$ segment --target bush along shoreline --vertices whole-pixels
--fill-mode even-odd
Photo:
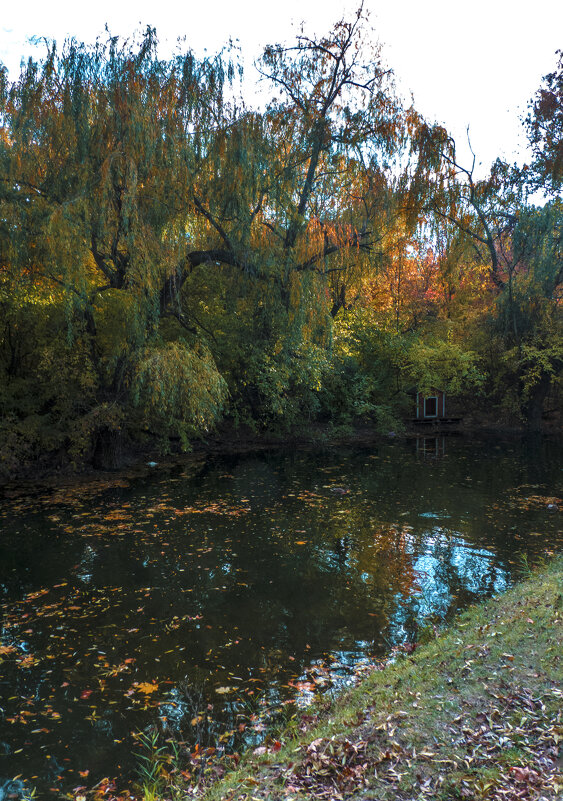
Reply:
[[[330,702],[323,699],[314,713],[296,715],[284,730],[244,756],[236,768],[213,782],[210,777],[196,788],[183,781],[179,772],[166,773],[166,788],[144,786],[144,798],[177,799],[196,796],[207,801],[238,801],[315,798],[338,801],[345,798],[384,801],[479,799],[515,801],[554,801],[563,798],[563,559],[560,555],[500,596],[473,607],[461,615],[450,628],[410,653],[403,653],[380,670],[374,670],[359,686]]]

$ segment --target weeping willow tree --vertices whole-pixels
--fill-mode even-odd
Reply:
[[[561,384],[563,377],[563,317],[560,310],[563,297],[563,203],[554,199],[541,208],[529,207],[521,211],[511,237],[511,248],[516,267],[508,290],[499,296],[493,325],[496,335],[501,337],[504,344],[500,380],[513,387],[519,403],[519,410],[531,430],[540,430],[545,400],[552,392],[554,408],[561,405]]]
[[[156,32],[149,28],[140,39],[125,43],[113,37],[90,48],[71,40],[60,50],[52,43],[40,64],[30,60],[15,83],[9,85],[3,72],[0,84],[0,276],[10,325],[0,344],[0,363],[11,379],[40,384],[32,414],[61,429],[59,444],[82,458],[88,453],[99,463],[118,461],[114,452],[123,426],[187,444],[191,436],[205,431],[221,416],[229,395],[266,422],[285,416],[295,396],[310,404],[327,368],[332,319],[347,302],[347,294],[375,269],[378,250],[398,218],[416,226],[428,171],[434,169],[440,131],[428,130],[412,109],[404,110],[393,89],[392,74],[382,66],[378,47],[369,42],[361,9],[350,22],[339,22],[328,36],[314,39],[301,34],[292,47],[268,46],[258,66],[274,97],[261,113],[234,102],[237,68],[227,54],[199,60],[189,51],[166,60],[158,58]],[[10,343],[21,333],[31,353],[21,358]]]
[[[193,253],[188,224],[196,214],[198,200],[195,191],[217,128],[229,124],[232,112],[223,104],[223,87],[233,69],[221,59],[198,61],[189,53],[164,62],[157,58],[155,32],[149,28],[139,43],[120,43],[114,38],[91,49],[74,42],[67,43],[60,54],[53,43],[41,65],[30,61],[16,84],[2,86],[0,116],[2,123],[0,201],[4,229],[2,241],[2,279],[12,296],[24,285],[66,328],[54,359],[64,360],[64,345],[81,352],[80,373],[91,375],[92,393],[84,407],[71,416],[74,423],[79,415],[78,448],[100,450],[97,441],[116,437],[131,398],[149,411],[165,389],[171,397],[190,396],[190,403],[179,402],[167,433],[184,433],[187,425],[196,431],[210,424],[210,415],[198,412],[196,399],[219,413],[225,397],[224,383],[208,353],[194,347],[192,332],[178,338],[172,351],[162,340],[159,324],[165,315],[179,312],[169,304],[172,288],[186,268],[216,257],[214,253]],[[37,331],[37,364],[48,346]],[[143,393],[134,389],[139,375],[143,376]],[[53,399],[46,394],[43,405],[50,409]]]

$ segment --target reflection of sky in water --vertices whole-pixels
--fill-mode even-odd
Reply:
[[[391,622],[392,640],[398,642],[408,639],[408,632],[425,623],[429,618],[442,620],[446,618],[450,609],[455,608],[455,596],[460,593],[477,596],[500,593],[508,587],[508,575],[495,562],[495,554],[488,549],[472,547],[463,540],[460,534],[437,526],[426,532],[419,538],[411,537],[406,547],[413,555],[413,566],[417,581],[417,590],[404,606],[398,603]]]
[[[76,572],[76,576],[83,582],[87,584],[91,582],[93,574],[94,565],[97,555],[96,549],[89,545],[85,545],[80,564]]]
[[[452,516],[445,512],[435,513],[437,512],[423,512],[419,513],[419,517],[423,518],[440,519],[446,519]]]
[[[328,660],[318,659],[298,678],[298,684],[315,685],[317,690],[322,690],[330,687],[333,691],[339,692],[355,685],[363,674],[369,672],[373,669],[373,661],[364,655],[371,650],[371,642],[359,639],[356,643],[357,648],[349,650],[334,650]],[[316,698],[316,693],[312,686],[300,686],[295,698],[296,705],[300,708],[304,708],[310,705]]]
[[[496,559],[494,552],[488,549],[473,547],[465,541],[460,533],[440,526],[416,534],[403,526],[404,548],[411,557],[416,584],[410,597],[396,596],[393,612],[389,624],[386,646],[391,647],[407,640],[417,641],[417,629],[429,621],[444,621],[453,610],[458,609],[457,596],[464,595],[470,601],[484,595],[500,593],[507,588],[509,582],[507,573],[495,563]],[[365,661],[369,664],[364,655],[370,651],[370,643],[358,639],[353,650],[332,651],[329,672],[331,684],[334,688],[342,688],[353,684]],[[305,706],[314,695],[305,689],[298,695],[298,705]],[[443,518],[449,515],[427,513],[421,516],[429,518]],[[360,579],[366,584],[372,576],[367,572],[361,572]],[[306,673],[301,678],[304,682],[309,674]]]

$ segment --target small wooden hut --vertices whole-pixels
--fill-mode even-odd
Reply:
[[[430,422],[443,420],[446,416],[446,393],[442,390],[432,388],[429,393],[417,392],[416,397],[416,420],[421,422],[426,421]]]

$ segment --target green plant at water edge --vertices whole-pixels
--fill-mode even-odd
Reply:
[[[532,569],[529,563],[528,557],[527,553],[523,553],[518,556],[518,570],[520,574],[523,578],[530,578],[532,575]]]
[[[159,735],[157,731],[137,733],[136,738],[141,748],[141,752],[135,754],[139,761],[137,770],[140,784],[145,801],[152,801],[157,798],[164,784],[164,767],[168,759],[165,747],[159,745]]]
[[[192,753],[185,742],[177,740],[173,737],[167,737],[163,741],[163,735],[156,728],[146,732],[140,732],[135,735],[141,750],[134,755],[138,758],[137,775],[137,786],[142,795],[143,801],[157,801],[164,798],[168,801],[174,801],[186,798],[186,794],[200,784],[211,770],[216,754],[215,747],[202,748],[197,742]]]
[[[533,560],[533,564],[530,564],[529,558],[527,553],[522,553],[517,556],[517,569],[522,579],[527,579],[532,577],[535,570],[545,568],[547,564],[549,553],[543,556],[534,556]]]

